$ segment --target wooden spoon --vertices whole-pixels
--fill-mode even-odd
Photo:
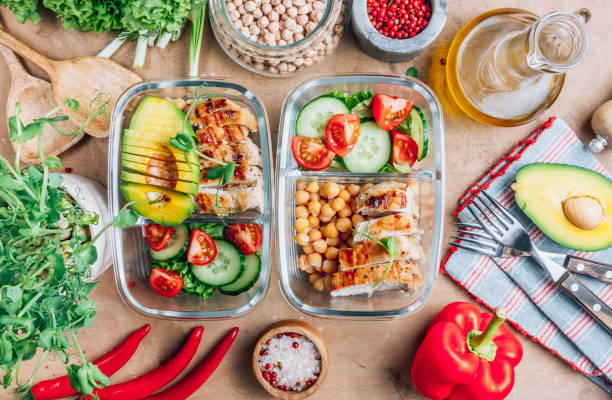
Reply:
[[[0,53],[4,58],[11,76],[11,84],[7,100],[6,112],[7,118],[15,114],[15,103],[19,102],[21,106],[20,118],[26,126],[35,118],[42,117],[58,105],[54,99],[51,84],[41,79],[31,76],[25,69],[14,53],[5,46],[0,45]],[[84,131],[72,137],[67,137],[60,134],[47,123],[43,129],[41,145],[44,156],[57,155],[70,147],[83,137]],[[34,138],[22,144],[21,149],[21,161],[28,163],[35,163],[40,161],[38,150],[38,139]],[[61,130],[67,133],[75,132],[79,128],[76,124],[69,120],[55,123]],[[15,150],[15,142],[10,141]]]
[[[68,99],[74,99],[78,101],[80,106],[78,111],[74,111],[66,107],[63,112],[80,125],[84,123],[90,113],[90,102],[101,92],[108,103],[107,110],[109,114],[121,93],[128,87],[142,80],[139,76],[133,72],[108,59],[90,56],[61,61],[50,60],[32,49],[0,28],[0,43],[5,45],[43,69],[50,78],[55,100],[59,104]],[[109,133],[110,120],[109,116],[101,115],[91,121],[85,129],[90,135],[101,138],[108,137]]]

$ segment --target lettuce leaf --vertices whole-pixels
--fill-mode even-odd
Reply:
[[[40,21],[41,17],[37,9],[38,5],[38,0],[0,0],[0,6],[4,7],[8,7],[13,13],[18,22],[22,24],[26,22],[27,20],[31,20],[32,24],[35,25]]]
[[[73,30],[103,32],[121,28],[121,9],[119,1],[111,0],[43,0],[43,5],[56,13],[63,23],[65,30]]]
[[[161,268],[178,272],[184,279],[184,283],[182,291],[188,294],[194,295],[203,299],[213,298],[215,287],[206,284],[198,280],[192,273],[188,263],[186,260],[175,260],[177,261],[161,262],[156,262],[151,265],[152,268]]]
[[[207,233],[214,239],[225,239],[225,225],[221,223],[215,223],[206,222],[202,223],[189,223],[187,227],[191,230],[195,229],[199,229]]]

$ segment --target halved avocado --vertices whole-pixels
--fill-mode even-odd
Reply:
[[[176,136],[176,132],[171,134],[166,132],[162,132],[151,130],[145,130],[125,129],[123,136],[134,140],[143,141],[147,142],[160,143],[164,145],[169,145],[169,139]]]
[[[125,181],[162,187],[163,188],[174,190],[188,194],[197,194],[199,184],[193,182],[173,181],[126,171],[122,171],[121,175],[121,179]]]
[[[179,171],[183,171],[197,173],[200,171],[196,171],[195,165],[188,163],[177,161],[173,159],[171,153],[169,159],[162,159],[140,155],[137,155],[126,152],[122,152],[122,162],[125,161],[137,163],[142,164],[149,164],[163,166],[168,163],[169,168],[175,169]]]
[[[158,132],[169,133],[174,137],[179,130],[187,134],[195,135],[189,122],[182,110],[178,108],[174,102],[159,97],[151,96],[146,96],[139,104],[133,115],[130,125],[130,129],[141,130],[149,130]]]
[[[184,182],[197,183],[199,182],[199,175],[194,174],[192,171],[184,171],[176,169],[176,163],[171,163],[159,160],[149,159],[151,162],[144,164],[139,163],[122,159],[122,166],[127,169],[144,174],[149,176],[161,178],[171,181],[179,180]]]
[[[546,235],[559,244],[572,249],[584,251],[598,251],[612,246],[612,180],[589,169],[576,166],[560,164],[536,163],[525,166],[518,171],[515,182],[512,186],[515,191],[516,202],[523,211]],[[597,210],[583,210],[590,215],[601,215],[600,219],[593,229],[585,229],[575,225],[577,219],[566,214],[567,210],[566,203],[579,198],[586,198],[591,200],[586,203],[601,208]]]
[[[190,196],[179,192],[148,185],[133,183],[126,183],[121,186],[121,190],[126,200],[130,202],[133,201],[144,203],[160,200],[152,204],[134,204],[131,206],[137,213],[150,220],[163,225],[179,225],[193,213],[194,204]]]
[[[169,145],[164,145],[160,143],[139,141],[135,140],[124,140],[122,149],[123,153],[127,153],[159,159],[167,161],[175,161],[186,162],[198,166],[199,164],[197,155],[192,152],[188,153],[183,152]]]

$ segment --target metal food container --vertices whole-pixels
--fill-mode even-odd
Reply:
[[[261,268],[259,281],[246,292],[236,296],[228,296],[216,292],[214,297],[206,300],[182,293],[172,299],[157,295],[149,286],[148,278],[151,270],[149,256],[142,226],[148,222],[141,216],[135,226],[127,229],[112,228],[114,269],[117,288],[122,299],[133,309],[143,315],[168,319],[188,319],[193,320],[231,318],[245,315],[264,299],[269,286],[274,226],[274,217],[271,212],[274,208],[272,169],[270,153],[270,136],[268,118],[262,102],[247,88],[222,78],[197,78],[159,79],[141,82],[127,89],[116,102],[111,118],[111,129],[109,142],[108,177],[109,196],[108,200],[111,218],[116,217],[126,202],[120,190],[121,180],[121,148],[124,130],[129,124],[134,111],[141,100],[148,95],[163,97],[190,99],[199,88],[204,88],[210,95],[225,97],[251,110],[257,119],[259,132],[251,135],[252,140],[261,149],[264,192],[264,212],[248,211],[222,217],[211,214],[194,214],[184,222],[234,222],[257,223],[262,227],[263,243],[261,250]]]
[[[279,280],[282,293],[288,302],[296,309],[310,315],[329,318],[380,319],[404,317],[416,313],[430,295],[437,277],[441,253],[441,239],[444,223],[445,161],[443,119],[440,105],[433,91],[422,82],[405,76],[384,75],[351,74],[316,77],[305,81],[290,92],[285,100],[281,115],[279,144],[277,149],[278,193],[278,206],[277,213],[278,234]],[[424,231],[421,242],[427,260],[419,265],[423,281],[421,288],[411,294],[403,292],[377,292],[371,297],[364,295],[332,298],[328,291],[316,292],[308,281],[308,275],[298,268],[298,259],[301,249],[294,239],[295,204],[294,197],[296,182],[301,179],[321,182],[332,181],[343,184],[352,183],[361,184],[389,181],[412,182],[416,188],[416,206],[419,216],[419,225]],[[337,169],[314,172],[300,169],[292,156],[291,139],[295,134],[296,119],[304,106],[319,96],[334,91],[352,93],[363,90],[369,90],[375,93],[383,93],[411,99],[424,114],[429,131],[429,154],[420,163],[418,169],[406,174],[392,173],[354,173]]]

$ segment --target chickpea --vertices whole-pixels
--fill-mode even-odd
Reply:
[[[308,211],[306,207],[302,205],[295,207],[295,214],[296,218],[300,219],[301,218],[306,219],[308,216]]]
[[[317,182],[313,181],[312,181],[307,184],[306,190],[311,193],[315,193],[319,191],[319,186]]]
[[[311,200],[309,201],[319,201],[321,199],[321,195],[320,197],[319,193],[310,193],[309,199]]]
[[[350,195],[354,197],[355,196],[359,194],[361,187],[355,184],[352,184],[348,186],[347,189]]]
[[[333,217],[336,212],[329,203],[325,204],[324,204],[321,209],[321,215],[329,218]]]
[[[298,218],[295,222],[295,228],[296,232],[300,233],[305,231],[308,226],[309,222],[307,219],[302,218]]]
[[[364,185],[361,189],[361,193],[362,193],[368,190],[375,185],[371,183],[368,183]]]
[[[345,189],[343,189],[343,190],[339,192],[338,196],[346,202],[351,198],[350,193]]]
[[[327,223],[331,221],[332,219],[332,217],[328,217],[321,215],[319,218],[320,222],[325,223]]]
[[[318,291],[323,291],[325,288],[325,282],[323,278],[319,278],[321,279],[316,280],[313,285],[313,288]]]
[[[328,246],[337,246],[340,244],[340,240],[338,237],[334,238],[326,237],[326,242]]]
[[[309,244],[308,244],[304,246],[303,245],[302,251],[303,249],[304,254],[308,255],[314,252],[313,245]]]
[[[305,181],[303,180],[298,180],[296,183],[296,189],[299,190],[306,190],[306,185],[307,185]]]
[[[312,284],[314,284],[314,282],[322,278],[322,276],[318,273],[313,273],[309,275],[309,282]]]
[[[328,199],[331,199],[337,196],[338,196],[339,190],[338,184],[334,182],[327,182],[324,186],[324,190],[325,194]]]
[[[309,243],[309,239],[308,235],[304,232],[300,232],[302,233],[298,233],[295,237],[296,242],[300,245],[303,246],[307,245]]]
[[[300,255],[298,259],[298,266],[300,270],[305,271],[307,270],[307,256],[305,255]]]
[[[320,221],[319,217],[312,215],[310,216],[309,216],[307,220],[309,225],[312,227],[318,226],[320,222]]]
[[[334,260],[338,258],[339,251],[338,248],[330,246],[329,248],[328,246],[325,252],[325,258],[329,260]]]
[[[308,232],[308,236],[311,242],[317,241],[318,240],[322,238],[322,234],[320,230],[318,229],[313,229]]]
[[[330,221],[323,229],[323,233],[324,233],[326,237],[333,238],[337,238],[338,236],[338,231],[334,223]]]
[[[313,252],[313,253],[307,255],[307,259],[308,263],[316,269],[318,270],[321,268],[322,262],[322,258],[321,254]]]
[[[312,201],[308,203],[308,211],[309,211],[311,215],[318,216],[320,212],[321,208],[321,204],[317,201]]]
[[[327,249],[327,245],[326,241],[322,239],[317,239],[319,240],[314,241],[312,245],[313,248],[315,252],[321,254],[325,254]]]
[[[339,190],[340,191],[344,190],[346,187],[346,185],[342,184],[338,184]]]
[[[349,205],[348,204],[344,204],[346,205],[338,212],[339,217],[345,218],[351,216],[352,212]]]
[[[352,225],[351,220],[348,218],[340,218],[336,223],[336,227],[340,232],[345,233],[350,232]]]
[[[322,269],[325,273],[329,274],[333,273],[337,271],[337,262],[332,260],[325,260],[322,265]]]
[[[343,199],[339,198],[334,198],[331,202],[331,206],[335,211],[339,211],[345,206],[345,202]]]
[[[309,195],[306,191],[302,190],[297,190],[299,191],[296,191],[294,196],[295,202],[299,205],[305,204],[307,203],[309,199]]]
[[[359,214],[356,213],[352,215],[351,219],[353,226],[357,226],[360,223],[364,221],[364,217]]]

